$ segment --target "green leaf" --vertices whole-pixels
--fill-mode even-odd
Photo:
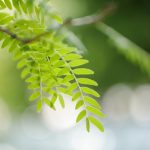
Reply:
[[[57,79],[59,80],[58,83],[60,85],[66,87],[70,87],[71,83],[69,82],[62,82],[63,79]]]
[[[46,105],[47,104],[49,107],[51,103],[50,101],[47,97],[43,97],[42,99]]]
[[[10,14],[2,12],[0,12],[0,19],[1,17],[0,24],[2,25],[10,22],[13,18],[13,16],[10,16]]]
[[[57,54],[53,55],[50,59],[51,63],[53,64],[58,61],[60,60],[60,56]]]
[[[87,106],[86,109],[90,112],[100,117],[100,118],[104,118],[105,116],[100,110],[91,106]]]
[[[102,132],[104,132],[104,128],[101,122],[93,117],[91,116],[88,117],[88,118],[91,123],[95,126]]]
[[[56,110],[55,106],[50,100],[50,105],[49,105],[51,109]]]
[[[10,0],[4,0],[4,1],[6,5],[9,9],[12,9],[12,6]]]
[[[1,31],[0,33],[0,40],[2,40],[6,37],[5,36]]]
[[[18,50],[18,41],[17,40],[13,40],[8,50],[10,51],[8,52],[12,52],[16,50],[17,48]]]
[[[41,84],[32,82],[28,87],[28,89],[37,89],[41,86],[39,85]]]
[[[40,8],[37,6],[35,6],[35,10],[37,18],[40,19]]]
[[[82,58],[82,56],[77,54],[67,54],[69,55],[65,55],[64,58],[66,61],[69,61]]]
[[[87,75],[94,74],[94,72],[92,70],[84,68],[76,68],[78,69],[74,69],[73,72],[78,75]]]
[[[74,83],[72,83],[67,90],[68,91],[74,91],[78,86],[76,82]]]
[[[87,132],[90,132],[90,123],[88,118],[86,118],[86,128]]]
[[[17,65],[17,68],[20,69],[26,66],[27,64],[26,59],[23,59],[19,61]]]
[[[52,96],[52,97],[50,101],[50,106],[49,104],[50,108],[52,108],[54,110],[56,110],[55,105],[55,103],[57,99],[57,93],[54,93]]]
[[[42,108],[42,101],[40,99],[37,104],[37,109],[36,107],[37,112],[40,112]]]
[[[67,74],[71,71],[67,68],[63,68],[58,72],[57,76],[62,76]]]
[[[79,100],[76,105],[75,109],[77,110],[78,109],[82,106],[84,105],[84,101],[83,100]]]
[[[84,93],[92,95],[96,97],[100,97],[99,93],[98,93],[94,90],[90,88],[86,87],[81,87],[81,88]]]
[[[68,95],[72,96],[72,92],[68,91],[68,89],[63,87],[59,87],[61,88],[58,88],[60,92],[61,92]]]
[[[75,60],[70,62],[69,63],[71,67],[75,67],[83,65],[88,63],[90,61],[82,59],[77,59],[79,60]]]
[[[20,59],[22,56],[22,52],[18,49],[16,49],[13,54],[13,59],[16,60]]]
[[[81,92],[77,92],[73,95],[72,100],[73,101],[77,100],[80,96],[81,98]]]
[[[96,108],[101,109],[101,107],[99,103],[94,99],[90,97],[86,96],[84,96],[84,100],[95,107],[98,107]]]
[[[62,83],[64,83],[74,80],[74,79],[73,75],[66,75],[64,79],[63,78]]]
[[[64,61],[60,60],[58,62],[57,60],[55,64],[54,62],[53,65],[55,68],[60,67],[64,67],[65,65]]]
[[[33,13],[33,11],[34,1],[30,0],[28,0],[26,4],[28,7],[28,11],[31,16]]]
[[[19,0],[19,3],[23,11],[23,12],[27,14],[26,4],[22,1],[24,0]]]
[[[29,100],[31,101],[35,101],[34,100],[40,97],[40,92],[39,91],[34,93],[30,96]]]
[[[24,78],[30,73],[30,69],[29,68],[25,68],[22,72],[21,75],[22,78]]]
[[[81,84],[89,85],[98,86],[97,82],[91,79],[85,78],[78,78],[78,82]]]
[[[7,37],[3,42],[1,47],[4,48],[10,45],[12,40],[10,37]]]
[[[56,93],[54,94],[53,95],[51,99],[52,107],[53,107],[57,99],[57,94]]]
[[[11,16],[9,14],[4,12],[0,12],[0,16],[1,20],[6,17]]]
[[[2,9],[6,8],[6,7],[3,1],[1,0],[0,1],[0,10],[2,7]]]
[[[71,47],[67,48],[62,48],[60,52],[61,56],[62,55],[68,54],[75,51],[77,50],[74,48],[69,48]]]
[[[13,5],[16,9],[16,11],[17,9],[19,13],[20,11],[20,6],[19,8],[20,4],[19,6],[19,0],[12,0]]]
[[[65,103],[63,98],[62,95],[59,94],[59,100],[62,107],[63,108],[65,108]]]
[[[78,115],[76,121],[77,122],[81,121],[86,115],[86,110],[82,110]]]
[[[36,75],[32,75],[34,76],[31,76],[24,81],[31,83],[30,82],[32,83],[39,80],[39,77]]]
[[[11,20],[12,22],[13,16],[8,16],[4,18],[5,19],[0,20],[0,24],[3,25],[9,23]]]

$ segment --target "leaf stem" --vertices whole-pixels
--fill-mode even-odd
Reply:
[[[71,67],[64,58],[65,57],[61,56],[61,55],[56,49],[55,51],[60,57],[64,62],[69,69],[74,78],[75,82],[76,81],[79,91],[81,94],[82,100],[83,100],[86,113],[86,118],[88,118],[86,107],[86,103],[84,99],[84,95],[82,91],[79,83],[76,76],[73,71]]]
[[[40,79],[40,98],[42,104],[43,100],[42,101],[43,97],[43,90],[42,79],[41,75],[42,76],[40,67],[39,65],[39,69]]]

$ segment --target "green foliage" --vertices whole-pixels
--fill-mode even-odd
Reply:
[[[101,110],[101,106],[99,104],[95,99],[101,96],[91,87],[99,85],[96,82],[88,77],[84,77],[85,75],[88,76],[94,74],[92,70],[82,67],[84,64],[88,63],[88,60],[83,59],[82,56],[77,53],[77,49],[68,45],[68,44],[62,41],[61,34],[58,30],[49,30],[54,24],[61,25],[62,21],[60,17],[52,11],[50,5],[48,11],[43,5],[42,7],[41,3],[37,4],[37,1],[11,0],[3,0],[5,1],[0,0],[0,19],[1,17],[0,25],[1,29],[6,32],[0,32],[0,39],[2,43],[1,48],[6,48],[12,53],[14,60],[18,61],[17,67],[22,70],[21,77],[25,79],[28,84],[28,89],[33,90],[29,100],[37,103],[37,111],[41,111],[43,104],[48,105],[51,109],[55,110],[55,104],[58,99],[63,109],[65,106],[65,102],[62,94],[66,94],[71,96],[72,100],[75,104],[75,109],[79,111],[76,122],[78,122],[84,119],[86,121],[86,125],[87,131],[90,131],[90,122],[102,131],[104,131],[103,127],[98,118],[103,118],[104,116]],[[6,9],[12,12],[10,13],[6,13]],[[37,35],[43,35],[45,36],[39,36]],[[47,33],[45,35],[43,33]]]

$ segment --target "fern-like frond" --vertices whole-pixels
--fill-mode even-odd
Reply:
[[[0,13],[0,18],[2,18],[0,22],[0,32],[0,39],[2,43],[1,48],[7,48],[12,54],[14,59],[18,61],[17,68],[22,69],[21,77],[28,83],[28,87],[32,92],[29,100],[37,103],[37,111],[41,111],[43,104],[47,105],[54,110],[57,109],[55,105],[56,101],[58,100],[63,108],[65,107],[65,102],[62,93],[72,96],[72,100],[75,104],[75,109],[79,111],[76,121],[77,123],[85,118],[87,131],[90,131],[90,122],[102,131],[105,131],[99,119],[105,116],[102,113],[100,104],[94,99],[100,97],[99,93],[93,89],[93,86],[98,86],[97,82],[89,78],[89,76],[95,73],[90,69],[83,67],[83,65],[87,64],[88,60],[83,59],[82,56],[77,53],[77,49],[66,44],[62,40],[59,36],[60,33],[53,31],[47,35],[40,38],[33,42],[27,42],[27,39],[31,39],[40,34],[45,32],[49,30],[49,25],[57,22],[58,26],[62,21],[58,15],[42,7],[41,8],[41,4],[36,4],[35,1],[21,0],[3,0],[5,1],[0,0],[0,9],[2,10]],[[12,11],[11,15],[6,13],[5,14],[5,9]]]

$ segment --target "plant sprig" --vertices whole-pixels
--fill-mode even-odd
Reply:
[[[0,0],[0,19],[1,17],[0,26],[0,39],[2,43],[1,48],[7,48],[9,52],[13,53],[13,58],[18,61],[17,67],[22,70],[21,76],[23,77],[28,84],[28,89],[32,89],[32,93],[29,99],[31,101],[36,101],[37,105],[37,111],[41,111],[43,104],[47,105],[52,109],[57,109],[55,104],[58,99],[63,109],[65,106],[65,102],[62,93],[66,94],[71,96],[74,103],[76,102],[75,109],[79,111],[76,122],[80,122],[81,120],[85,119],[86,124],[86,128],[89,133],[90,130],[90,123],[97,127],[100,131],[104,131],[103,126],[99,119],[104,117],[100,105],[95,99],[101,96],[94,90],[92,86],[98,86],[97,82],[85,76],[90,75],[94,73],[93,71],[81,66],[88,63],[88,60],[83,59],[81,55],[77,54],[77,51],[75,47],[72,47],[62,41],[60,33],[55,30],[49,32],[49,26],[56,24],[61,26],[61,20],[59,16],[53,11],[49,11],[45,12],[41,6],[35,3],[37,1],[19,0],[3,0],[5,1]],[[7,13],[6,9],[12,12],[11,13]]]

